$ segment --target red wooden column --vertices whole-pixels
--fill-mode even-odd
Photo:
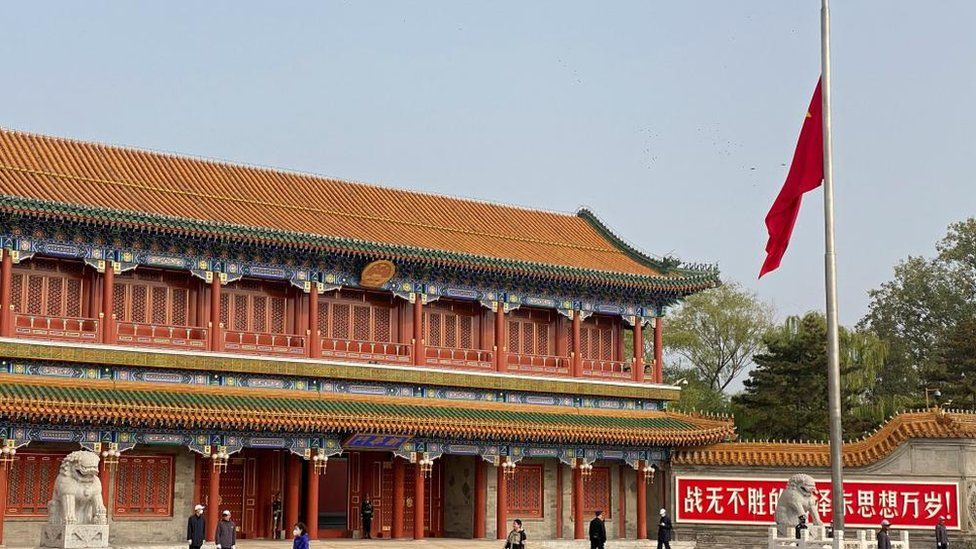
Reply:
[[[211,291],[210,320],[209,325],[211,337],[211,350],[216,351],[223,350],[223,334],[220,328],[221,308],[221,285],[219,273],[214,272],[211,281]]]
[[[573,493],[574,535],[574,539],[585,539],[583,519],[583,511],[584,501],[582,472],[578,465],[573,468]]]
[[[418,292],[413,294],[414,298],[413,309],[413,339],[414,365],[422,365],[426,363],[425,350],[425,344],[423,334],[423,295]]]
[[[286,539],[293,539],[293,533],[292,535],[293,526],[299,522],[298,518],[300,499],[302,469],[300,458],[288,452],[287,457],[287,480],[284,507],[284,526],[286,533]]]
[[[114,286],[114,269],[112,261],[105,261],[102,290],[102,300],[101,311],[103,315],[102,322],[102,339],[103,343],[110,344],[115,343],[116,339],[113,308]]]
[[[572,373],[573,377],[582,377],[583,373],[582,364],[581,339],[581,311],[573,311],[572,326],[573,354]]]
[[[662,327],[663,321],[662,317],[656,317],[654,325],[654,357],[655,361],[654,366],[654,382],[659,383],[663,383],[663,331]]]
[[[13,317],[11,309],[12,303],[12,251],[4,248],[0,253],[2,253],[2,262],[0,262],[0,336],[5,337],[10,337],[13,332]]]
[[[474,501],[473,534],[473,539],[482,539],[486,537],[486,515],[487,491],[485,473],[485,464],[480,456],[475,456],[474,495]]]
[[[405,461],[401,458],[394,456],[393,461],[393,487],[392,518],[391,537],[395,539],[400,539],[404,537],[404,525],[405,517],[404,512],[405,504]]]
[[[636,480],[637,497],[636,501],[637,525],[637,539],[647,539],[647,486],[644,480],[642,471],[645,464],[643,461],[638,461],[638,468],[635,472]]]
[[[496,371],[501,372],[507,371],[507,332],[506,327],[504,302],[498,300],[495,304],[495,349]]]
[[[5,514],[8,496],[8,475],[9,469],[14,464],[10,463],[2,463],[0,466],[0,547],[2,547],[4,542],[3,531],[3,518]]]
[[[496,517],[496,538],[501,540],[506,539],[508,531],[508,520],[507,515],[508,507],[507,503],[508,495],[508,479],[505,477],[503,465],[499,464],[496,469],[497,480]]]
[[[425,526],[424,522],[425,516],[425,479],[418,456],[418,463],[416,463],[414,471],[415,477],[414,519],[414,532],[413,536],[414,540],[420,540],[425,538]]]
[[[306,493],[307,497],[306,504],[306,524],[310,540],[319,540],[318,529],[318,521],[319,511],[318,507],[319,501],[319,475],[314,466],[314,460],[307,460],[308,472],[307,486]]]
[[[219,494],[220,490],[220,468],[214,466],[212,461],[203,461],[204,466],[212,467],[209,479],[208,501],[206,507],[207,541],[215,541],[216,537],[217,524],[220,516],[219,512],[220,498]]]
[[[638,315],[634,317],[633,340],[633,349],[634,363],[632,372],[634,382],[644,382],[644,355],[642,321],[642,317]]]
[[[101,482],[102,499],[105,506],[107,515],[111,515],[110,489],[111,483],[113,480],[112,470],[105,463],[105,459],[103,456],[99,463],[99,475]]]
[[[319,295],[317,282],[312,282],[310,291],[308,294],[309,298],[308,317],[308,350],[310,358],[317,358],[321,356],[321,339],[319,329],[318,299]]]

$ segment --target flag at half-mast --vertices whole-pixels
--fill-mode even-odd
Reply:
[[[821,85],[818,81],[800,133],[792,162],[786,180],[765,219],[768,235],[766,250],[767,255],[760,271],[759,277],[778,268],[788,246],[799,211],[803,195],[821,185],[824,173],[823,152],[823,127]]]

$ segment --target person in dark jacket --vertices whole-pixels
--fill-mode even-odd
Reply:
[[[889,530],[890,524],[888,520],[883,520],[881,523],[881,530],[876,534],[877,549],[891,549],[891,544]]]
[[[187,529],[187,542],[190,549],[200,549],[204,542],[206,535],[206,521],[203,515],[204,506],[198,503],[194,508],[194,514],[188,518]]]
[[[519,519],[515,519],[513,523],[512,529],[507,536],[506,539],[505,549],[524,549],[525,541],[527,536],[523,528],[522,521]]]
[[[601,510],[597,510],[594,517],[589,524],[589,536],[591,547],[591,549],[603,549],[607,538],[606,529],[603,516],[603,512]]]
[[[672,531],[673,527],[671,519],[667,515],[666,509],[662,508],[660,511],[660,517],[657,538],[657,549],[670,549],[670,543],[672,536]]]
[[[218,523],[216,535],[216,549],[236,549],[236,525],[231,519],[231,514],[229,510],[224,510],[221,519]]]
[[[361,514],[363,533],[363,539],[371,539],[373,508],[369,495],[366,495],[361,505]]]
[[[795,528],[795,539],[801,539],[802,535],[802,531],[808,529],[806,522],[806,516],[801,514],[798,518],[799,521]]]
[[[294,538],[293,541],[293,549],[309,549],[309,536],[307,530],[307,528],[304,523],[298,523],[294,526],[293,533]]]
[[[935,529],[936,545],[937,549],[948,549],[948,535],[944,517],[939,517],[938,523]]]

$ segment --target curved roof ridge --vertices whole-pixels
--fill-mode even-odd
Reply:
[[[925,438],[940,439],[969,438],[976,439],[976,412],[935,408],[928,410],[916,410],[902,412],[890,418],[869,435],[843,444],[844,467],[860,467],[875,463],[889,456],[900,446],[911,439]],[[684,465],[765,466],[782,466],[829,467],[830,457],[827,442],[777,441],[758,441],[750,440],[724,443],[690,449],[683,449],[672,454],[674,463]]]
[[[584,205],[577,209],[576,216],[585,220],[596,230],[604,236],[608,241],[633,260],[647,267],[657,270],[663,275],[673,271],[691,270],[700,271],[717,271],[717,266],[706,264],[697,264],[689,268],[681,268],[682,263],[678,258],[668,255],[660,257],[645,251],[622,236],[605,222],[590,208]]]

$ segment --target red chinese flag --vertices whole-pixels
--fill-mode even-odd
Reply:
[[[821,185],[823,178],[823,132],[821,86],[819,80],[801,130],[791,166],[784,185],[779,193],[765,219],[769,237],[766,247],[767,256],[762,266],[759,277],[778,268],[789,243],[800,208],[803,195]]]

